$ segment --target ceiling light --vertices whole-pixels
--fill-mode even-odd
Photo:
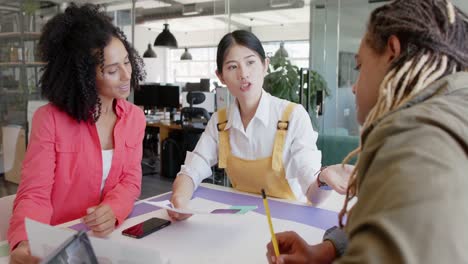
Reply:
[[[280,48],[276,51],[274,56],[277,57],[281,57],[285,58],[289,56],[288,53],[284,47],[284,42],[281,42],[280,44]]]
[[[153,49],[152,48],[150,43],[149,42],[147,50],[143,53],[143,57],[146,58],[156,58],[157,56],[157,55]]]
[[[165,27],[163,31],[159,34],[155,40],[154,45],[155,46],[161,46],[172,47],[177,48],[178,46],[177,41],[174,36],[169,30],[169,24],[165,23],[167,24],[164,24]]]
[[[192,60],[192,55],[189,53],[188,48],[185,48],[185,50],[183,54],[182,54],[180,59],[183,60]]]

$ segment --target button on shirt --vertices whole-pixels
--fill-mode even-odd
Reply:
[[[226,127],[229,131],[229,137],[232,155],[243,159],[252,160],[266,158],[272,155],[274,140],[277,130],[277,123],[280,119],[289,101],[277,98],[263,91],[256,113],[245,130],[243,126],[237,101],[229,106],[227,110],[228,121]],[[308,114],[302,106],[298,104],[293,111],[290,117],[288,130],[283,151],[283,164],[288,182],[298,201],[306,201],[306,194],[309,187],[317,178],[313,175],[321,168],[321,152],[315,147],[318,134],[314,131]],[[218,132],[217,127],[218,117],[216,112],[211,118],[196,147],[193,152],[187,152],[185,162],[178,174],[184,174],[192,178],[196,189],[202,180],[212,175],[211,167],[218,163]]]

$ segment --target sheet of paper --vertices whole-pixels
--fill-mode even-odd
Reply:
[[[198,263],[268,263],[265,256],[267,243],[271,240],[267,219],[265,215],[251,211],[238,217],[223,214],[217,215],[197,214],[184,221],[174,222],[169,226],[146,237],[137,240],[116,234],[111,237],[120,240],[125,240],[140,245],[146,245],[158,250],[163,257],[169,259],[171,264]],[[320,243],[323,235],[324,230],[286,220],[272,219],[275,232],[288,231],[292,230],[297,232],[308,242],[312,244]],[[229,205],[198,198],[191,200],[190,207],[198,210],[209,211],[219,208],[229,208]],[[161,211],[154,211],[154,215],[146,215],[147,219],[153,216],[162,216]]]
[[[110,264],[115,263],[155,263],[159,264],[168,262],[162,260],[158,250],[155,248],[144,245],[136,245],[132,243],[126,243],[122,241],[119,241],[90,237],[90,240],[99,262],[100,263]],[[75,233],[71,230],[54,227],[26,218],[26,228],[31,249],[31,253],[36,256],[43,258]]]
[[[210,212],[206,211],[202,211],[191,209],[181,209],[173,208],[172,204],[167,200],[163,201],[158,201],[156,202],[144,200],[142,202],[156,206],[162,208],[160,209],[165,209],[171,211],[184,214],[210,214]]]
[[[142,202],[149,204],[171,211],[184,214],[227,214],[244,214],[251,210],[257,209],[257,206],[231,206],[225,205],[221,208],[211,209],[212,210],[195,209],[191,207],[192,201],[190,202],[189,207],[191,208],[181,209],[174,208],[170,201],[167,200],[163,201],[154,202],[145,200],[142,200]]]

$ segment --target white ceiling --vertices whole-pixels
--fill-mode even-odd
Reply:
[[[310,13],[310,0],[306,0],[303,8],[286,9],[269,11],[235,14],[231,14],[231,23],[236,26],[241,25],[245,27],[274,26],[274,25],[281,26],[281,24],[307,23],[309,21]],[[172,31],[177,31],[181,32],[188,31],[201,31],[223,29],[227,27],[228,16],[224,14],[215,14],[212,16],[188,17],[175,18],[164,21],[159,20],[144,23],[143,26],[158,30],[162,30],[165,22],[169,23]],[[179,0],[177,1],[185,4],[189,3],[193,3],[193,0]],[[198,0],[195,2],[205,2],[207,1]]]
[[[281,25],[306,23],[310,22],[310,5],[327,3],[329,5],[337,5],[338,0],[331,1],[319,0],[305,0],[304,8],[284,9],[249,13],[235,14],[231,14],[231,24],[237,27],[241,26],[248,27],[275,26],[281,27]],[[165,22],[169,23],[171,31],[178,32],[206,31],[208,30],[227,29],[228,16],[224,14],[216,14],[212,16],[184,17],[166,20],[148,21],[141,25],[156,31],[161,31]],[[363,23],[354,23],[367,18],[372,10],[382,4],[369,4],[367,0],[340,0],[341,20],[347,22],[341,24],[345,29],[354,25]],[[169,6],[168,2],[175,2],[179,4],[185,4],[207,2],[211,0],[137,0],[136,4],[137,8],[137,13],[144,8],[160,8]],[[109,11],[131,8],[131,0],[74,0],[74,2],[81,3],[89,2],[106,5]],[[466,12],[468,12],[468,0],[452,0],[452,2]],[[64,3],[71,1],[59,0],[51,0],[57,3]],[[361,31],[357,27],[354,31]],[[6,1],[0,0],[0,3]]]
[[[310,16],[309,6],[299,9],[287,9],[283,10],[236,14],[231,15],[231,23],[237,25],[243,25],[246,27],[273,26],[277,26],[279,27],[283,24],[308,23]],[[226,28],[228,19],[227,15],[221,14],[212,16],[192,17],[171,19],[167,21],[169,23],[172,31],[177,31],[181,32],[186,31],[202,31],[220,29]],[[153,21],[142,24],[143,26],[158,30],[163,30],[163,25],[166,21]]]
[[[223,17],[219,15],[210,17],[209,16],[193,17],[175,19],[171,19],[167,21],[159,21],[149,22],[142,25],[142,26],[150,28],[155,31],[160,31],[164,28],[163,24],[167,22],[170,26],[170,30],[177,32],[198,31],[202,31],[220,29],[226,28],[226,23],[221,20],[216,19]]]
[[[309,23],[310,19],[310,0],[308,0],[303,8],[285,9],[251,13],[231,14],[231,22],[236,25],[239,24],[249,27],[270,26],[279,26],[288,24]],[[171,26],[171,30],[180,32],[191,31],[201,31],[221,29],[226,28],[226,24],[222,21],[227,21],[227,15],[221,14],[202,17],[192,17],[172,19],[167,21]],[[341,13],[342,21],[347,21],[352,23],[343,27],[350,26],[354,24],[360,24],[355,21],[367,19],[372,10],[382,4],[369,4],[367,0],[341,0]],[[164,21],[152,21],[144,24],[144,26],[149,27],[155,30],[162,30]],[[453,0],[453,3],[468,13],[468,0]],[[177,1],[186,4],[196,2],[206,2],[202,0],[179,0]],[[314,4],[319,1],[313,1]]]

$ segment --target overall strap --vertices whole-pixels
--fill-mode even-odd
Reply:
[[[224,108],[218,111],[218,120],[217,127],[219,135],[218,158],[218,167],[221,168],[226,168],[227,162],[227,158],[229,154],[230,150],[229,139],[229,134],[227,130],[224,130],[227,124],[226,112],[226,108]]]
[[[284,144],[289,125],[289,119],[292,112],[297,104],[290,102],[287,106],[283,113],[281,120],[278,121],[277,126],[277,132],[275,138],[272,157],[272,166],[273,170],[280,172],[283,167],[282,159],[283,155]]]

